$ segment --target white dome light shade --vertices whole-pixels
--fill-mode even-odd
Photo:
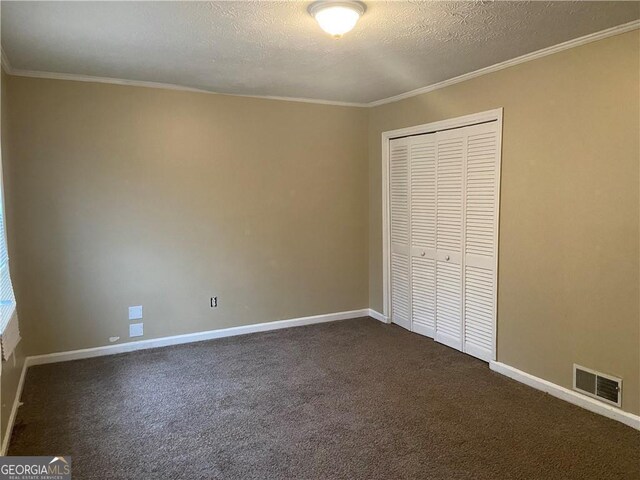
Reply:
[[[360,17],[364,12],[366,8],[362,2],[354,1],[317,1],[310,5],[308,11],[316,20],[322,29],[334,37],[339,38],[346,33],[353,29]]]

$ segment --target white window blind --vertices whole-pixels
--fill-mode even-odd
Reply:
[[[6,238],[5,223],[4,192],[0,192],[0,335],[4,332],[15,311],[15,299],[9,269],[9,259]],[[0,175],[0,189],[2,184]]]

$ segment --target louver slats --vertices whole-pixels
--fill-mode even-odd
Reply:
[[[391,307],[391,317],[393,322],[407,329],[411,328],[410,268],[409,263],[409,142],[405,139],[399,139],[390,141],[390,164],[391,202],[390,209],[391,231],[391,292],[392,296]]]
[[[409,274],[408,255],[394,253],[391,257],[391,276],[392,298],[392,305],[391,305],[394,322],[404,326],[409,322],[410,315],[409,278]]]
[[[493,281],[493,272],[491,271],[467,265],[465,269],[465,347],[472,346],[485,351],[490,354],[492,349],[493,335],[493,321],[494,315],[493,294],[494,290]]]
[[[392,141],[390,161],[391,197],[391,237],[392,243],[403,245],[408,245],[409,237],[408,198],[408,146],[405,144],[396,144]]]
[[[494,256],[496,179],[496,137],[495,132],[488,132],[468,136],[466,174],[466,237],[465,252],[469,254],[489,256]]]
[[[463,138],[453,138],[440,141],[438,141],[437,162],[437,249],[461,251],[462,235],[462,197],[463,179],[462,175],[463,163]]]
[[[436,306],[437,312],[436,339],[454,348],[461,349],[461,319],[462,315],[461,302],[462,277],[459,265],[439,261],[437,264],[437,281],[436,294],[437,302]]]
[[[420,143],[416,143],[411,146],[411,228],[412,246],[435,249],[436,245],[436,147],[434,135],[426,135],[427,139],[421,139]]]
[[[435,295],[436,289],[436,268],[434,259],[418,257],[412,257],[412,330],[428,336],[433,337],[435,329],[436,301]]]

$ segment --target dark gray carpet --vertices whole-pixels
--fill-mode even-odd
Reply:
[[[544,394],[490,371],[487,364],[400,328],[365,318],[72,362],[29,368],[9,455],[73,455],[73,479],[474,479],[640,479],[640,432]]]

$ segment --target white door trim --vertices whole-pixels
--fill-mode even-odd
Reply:
[[[389,158],[389,141],[394,138],[431,133],[444,130],[475,125],[491,121],[497,121],[497,133],[498,163],[497,180],[498,188],[496,202],[496,251],[495,260],[496,282],[495,297],[496,313],[495,318],[492,359],[494,362],[497,358],[497,306],[499,242],[499,215],[501,175],[502,141],[503,108],[496,109],[425,124],[383,132],[381,136],[382,144],[382,223],[383,245],[383,315],[390,323],[390,303],[391,299],[390,284],[390,214],[389,169],[390,165]]]

